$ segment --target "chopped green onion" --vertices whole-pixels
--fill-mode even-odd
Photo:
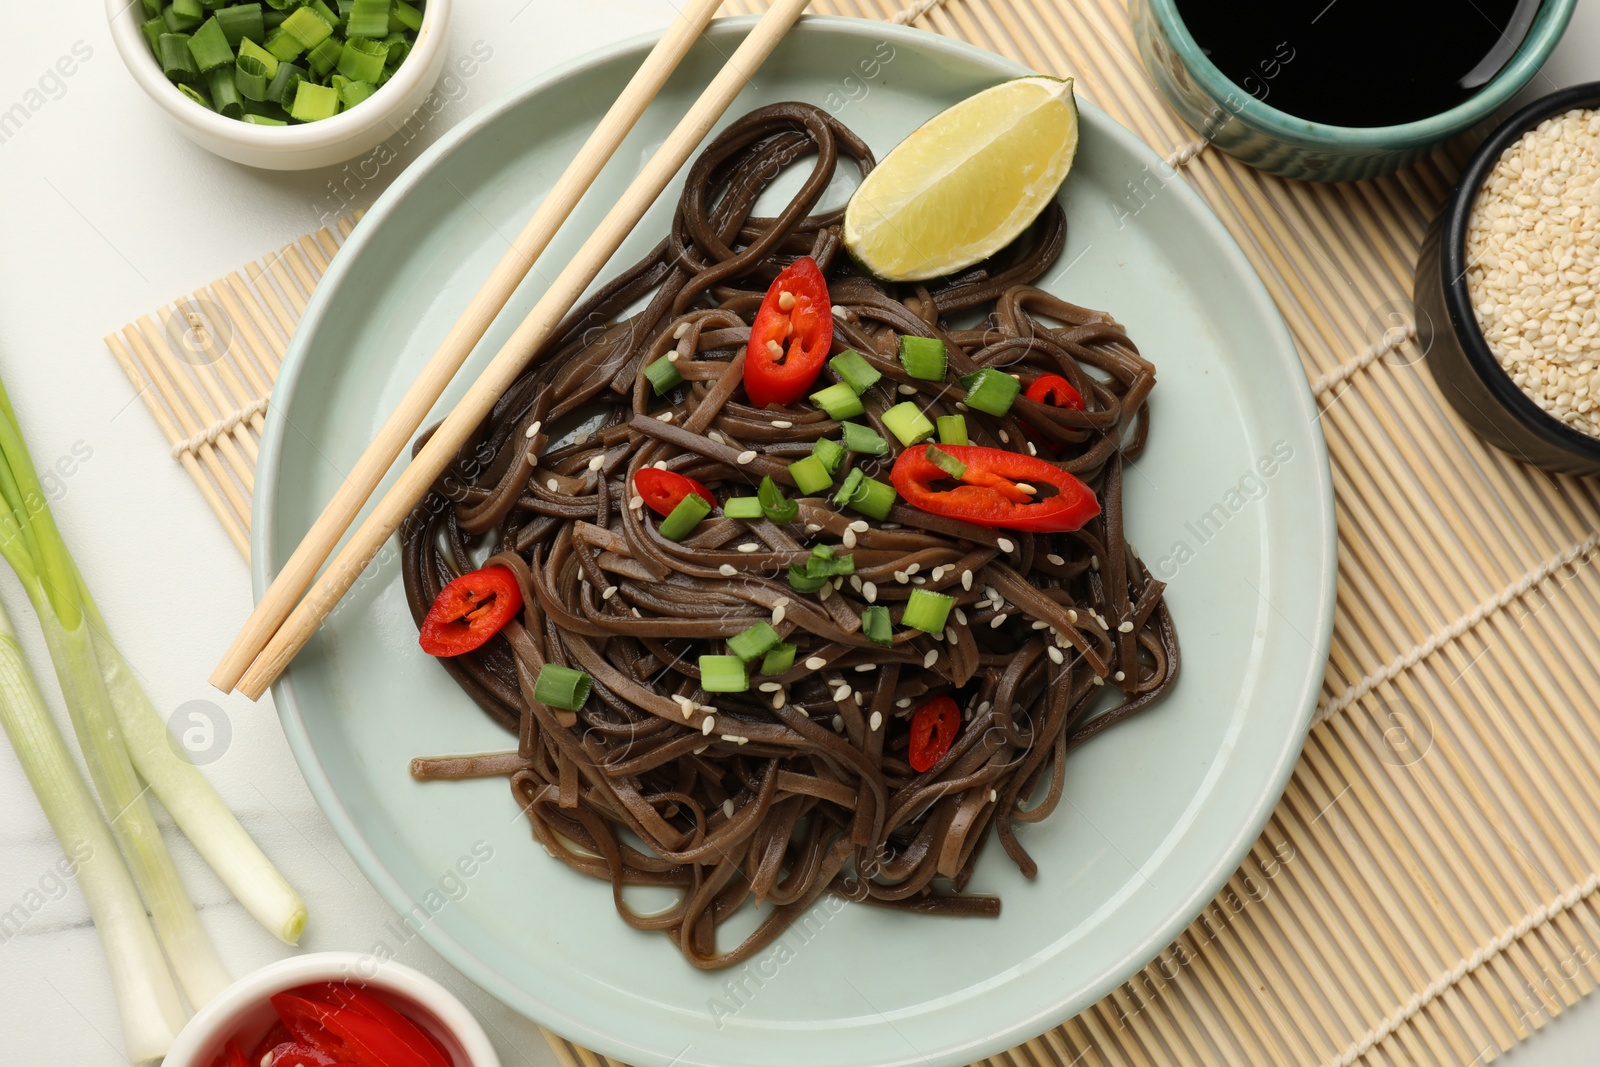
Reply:
[[[836,474],[844,459],[846,452],[845,447],[838,442],[825,438],[815,441],[811,455],[820,462],[830,475]]]
[[[205,9],[195,0],[175,0],[162,14],[169,28],[174,32],[186,32],[198,27],[206,18]]]
[[[265,115],[247,112],[243,117],[243,121],[250,124],[265,126],[284,126],[288,125],[286,120]]]
[[[158,41],[161,34],[170,32],[165,20],[158,16],[141,23],[141,31],[153,53],[158,51]]]
[[[322,0],[314,0],[306,7],[316,14],[333,30],[338,30],[343,20],[339,14],[331,8]]]
[[[248,3],[216,8],[214,15],[221,27],[230,46],[238,50],[246,39],[252,42],[263,40],[266,32],[260,3]]]
[[[829,367],[837,377],[859,395],[863,393],[882,378],[882,374],[867,361],[860,353],[853,349],[848,349],[829,360]]]
[[[847,382],[836,383],[810,395],[810,400],[825,411],[831,419],[840,420],[863,414],[865,409],[857,393]]]
[[[300,121],[314,121],[330,117],[337,112],[339,104],[337,91],[328,86],[320,86],[308,81],[303,80],[298,83],[293,104],[289,110],[292,117]]]
[[[794,522],[798,516],[798,503],[786,498],[771,476],[764,476],[758,488],[758,502],[766,518],[777,526]]]
[[[399,66],[409,52],[412,43],[403,33],[393,32],[382,40],[386,50],[385,67],[391,70]]]
[[[379,41],[360,36],[352,36],[344,44],[338,67],[339,72],[354,81],[377,82],[384,72],[384,64],[387,54],[386,47]]]
[[[897,493],[891,485],[869,478],[863,478],[846,503],[855,511],[881,521],[885,520],[898,497]]]
[[[165,76],[175,83],[192,81],[198,78],[200,72],[188,47],[189,35],[180,33],[165,33],[158,38],[158,58]]]
[[[965,416],[959,415],[938,416],[937,421],[937,430],[940,443],[948,445],[969,445]]]
[[[838,507],[844,506],[851,498],[866,476],[857,468],[851,470],[832,499],[833,504]]]
[[[893,628],[888,608],[882,605],[873,605],[866,608],[861,615],[862,630],[868,640],[878,645],[887,647],[893,645]]]
[[[391,19],[398,22],[402,27],[414,31],[420,30],[423,19],[422,11],[403,0],[394,0],[390,13]]]
[[[280,30],[294,37],[304,49],[311,49],[325,40],[333,33],[333,27],[316,13],[308,8],[302,7],[290,13],[281,25]]]
[[[190,38],[188,46],[200,72],[206,73],[233,63],[234,55],[218,19],[213,15],[199,27]]]
[[[939,339],[904,335],[900,337],[899,358],[908,375],[919,380],[940,381],[945,378],[947,366],[947,351],[944,342]]]
[[[279,26],[286,19],[287,11],[277,9],[282,6],[273,2],[273,0],[268,0],[269,8],[263,10],[263,18],[264,32],[269,32]]]
[[[675,541],[682,541],[710,513],[712,505],[697,493],[688,493],[658,525],[658,532],[665,538]]]
[[[910,594],[901,620],[903,625],[931,633],[942,633],[954,602],[952,596],[914,587]]]
[[[533,698],[539,703],[569,711],[578,711],[589,697],[593,681],[586,673],[553,663],[546,663],[540,670],[535,682]]]
[[[762,518],[764,514],[760,500],[756,497],[730,497],[723,502],[723,514],[729,518],[745,520],[753,520]]]
[[[908,401],[894,405],[883,414],[882,419],[885,426],[906,446],[914,445],[932,435],[935,430],[934,425],[913,402]]]
[[[247,39],[238,46],[238,54],[241,59],[247,56],[253,57],[261,62],[265,69],[265,77],[270,80],[276,75],[280,62],[276,57],[253,41]]]
[[[213,107],[219,112],[230,118],[238,119],[243,117],[243,110],[241,94],[237,86],[236,70],[223,67],[212,71],[208,76],[208,85]]]
[[[650,383],[656,396],[663,395],[684,381],[674,362],[664,356],[647,365],[644,370],[645,377]],[[350,84],[364,84],[359,81],[354,81]]]
[[[788,580],[791,587],[798,592],[805,593],[818,592],[828,580],[821,576],[815,576],[808,574],[805,568],[795,565],[791,565],[788,570]]]
[[[734,693],[747,691],[749,687],[745,664],[739,657],[731,655],[700,655],[698,664],[701,675],[701,687],[707,692],[717,692]]]
[[[268,71],[262,60],[253,55],[241,53],[236,62],[235,73],[235,82],[238,92],[243,98],[253,101],[263,101],[268,99]]]
[[[792,668],[797,649],[793,643],[781,643],[766,653],[761,664],[759,672],[764,675],[776,675],[785,673]]]
[[[193,86],[185,83],[181,83],[176,86],[180,93],[192,101],[210,110],[212,106],[208,97]]]
[[[307,56],[307,63],[314,75],[320,78],[329,74],[336,66],[342,54],[342,43],[336,38],[330,36],[315,46]]]
[[[141,6],[146,17],[149,18],[155,18],[160,16],[163,5],[162,0],[141,0]]]
[[[389,0],[356,0],[347,19],[347,33],[352,37],[381,38],[389,32]]]
[[[1019,382],[1006,372],[990,367],[986,367],[972,374],[961,376],[959,380],[967,392],[965,401],[968,406],[995,416],[1000,416],[1007,413],[1021,390]]]
[[[815,495],[832,486],[832,475],[823,463],[812,454],[790,463],[787,469],[798,490],[805,495]]]
[[[958,479],[963,478],[967,469],[966,465],[954,456],[940,449],[936,446],[930,445],[925,450],[925,455],[927,459],[952,477]]]
[[[742,661],[747,662],[762,656],[782,642],[781,636],[768,622],[760,621],[727,639],[728,650]]]
[[[871,428],[854,422],[843,422],[841,426],[844,447],[847,451],[869,455],[884,455],[888,450],[888,443]]]
[[[268,86],[267,99],[279,105],[286,112],[290,109],[297,96],[298,87],[307,74],[305,70],[292,62],[282,61]]]
[[[280,27],[270,30],[264,43],[265,48],[280,60],[289,61],[297,58],[304,52],[304,47],[294,35]]]
[[[806,563],[806,570],[810,575],[824,577],[835,577],[848,575],[855,572],[853,554],[836,555],[832,546],[818,545],[813,550]]]

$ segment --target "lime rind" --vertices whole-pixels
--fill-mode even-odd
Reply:
[[[867,177],[847,205],[842,239],[853,259],[879,277],[893,281],[916,281],[947,275],[987,258],[1014,240],[1043,211],[1070,170],[1078,141],[1078,119],[1072,81],[1035,76],[1006,82],[968,98],[929,120],[896,146]]]

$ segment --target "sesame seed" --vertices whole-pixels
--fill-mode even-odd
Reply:
[[[964,590],[969,591],[972,589],[973,581],[973,572],[969,569],[962,572],[961,582]]]
[[[963,609],[957,606],[954,610],[954,615],[958,623],[964,626],[968,624],[968,619]]]
[[[870,528],[870,524],[863,520],[855,520],[848,524],[847,529],[854,530],[857,534],[867,532]]]
[[[954,405],[957,410],[964,412],[970,410],[964,402],[958,401]]]
[[[809,523],[804,526],[805,533],[812,534],[819,532],[824,528],[821,525],[813,523]]]
[[[895,581],[901,584],[907,584],[909,581],[909,577],[904,570],[897,570],[892,573]]]
[[[796,301],[795,295],[791,292],[784,290],[779,293],[777,302],[780,309],[784,311],[792,310],[795,305]]]
[[[923,666],[925,669],[933,667],[939,657],[939,649],[930,649],[925,655],[923,661]]]
[[[681,339],[690,331],[692,324],[690,321],[686,320],[677,324],[671,337],[675,340]]]
[[[847,528],[844,532],[841,539],[843,546],[848,549],[854,549],[857,544],[857,536],[854,530]]]
[[[637,510],[643,507],[643,501],[641,496],[634,495],[629,499],[629,509]]]
[[[1093,679],[1093,684],[1096,686],[1103,686],[1105,683],[1105,678],[1096,674]]]
[[[598,471],[604,466],[605,456],[603,455],[597,455],[591,458],[588,463],[588,469],[591,471]]]
[[[722,740],[732,743],[741,744],[745,743],[748,739],[739,735],[733,734],[720,734]]]
[[[726,563],[719,566],[718,570],[720,574],[726,577],[732,577],[738,573],[737,568],[731,565]]]
[[[851,687],[847,684],[839,684],[832,694],[832,699],[838,702],[848,699],[851,694]]]
[[[781,683],[773,682],[765,682],[758,686],[759,691],[769,693],[779,691],[782,687]]]
[[[703,754],[709,747],[708,745],[702,745],[694,749],[692,754],[697,755]]]
[[[853,693],[853,700],[858,704],[864,703],[864,694],[859,690],[855,690]]]
[[[789,420],[774,420],[771,425],[774,427],[783,429],[792,428],[793,422]]]
[[[830,312],[834,317],[842,319],[846,318],[847,314],[846,309],[839,305],[832,305],[830,308]]]
[[[1125,672],[1119,670],[1113,675],[1113,679],[1118,682],[1121,682],[1125,680]]]
[[[1090,561],[1091,565],[1091,568],[1097,571],[1100,569],[1100,563],[1097,555],[1091,555]]]
[[[869,729],[875,733],[882,725],[883,718],[880,712],[874,711],[869,721]]]
[[[630,608],[631,614],[636,618],[642,618],[642,615],[639,609],[635,606]]]
[[[1037,456],[1038,454],[1035,444],[1031,441],[1027,441],[1025,444],[1030,456]]]
[[[932,633],[928,635],[935,641],[944,641],[944,635],[942,631],[938,633]]]
[[[877,598],[877,588],[874,582],[864,582],[860,591],[868,603],[875,603]]]
[[[832,596],[835,590],[834,586],[830,584],[825,584],[818,592],[818,597],[819,601],[826,601]]]
[[[670,411],[665,411],[656,416],[659,421],[668,422],[672,421],[674,412]]]
[[[947,627],[943,632],[943,636],[944,640],[950,643],[956,643],[958,640],[958,635],[954,627]]]
[[[905,572],[908,576],[917,574],[920,569],[920,563],[912,563],[905,568]]]
[[[715,716],[707,715],[702,721],[702,734],[709,736],[715,725]]]
[[[674,694],[673,699],[679,704],[683,717],[688,720],[691,717],[694,706],[693,702],[684,696]]]
[[[1076,624],[1078,620],[1078,612],[1073,609],[1069,609],[1067,613],[1068,622]]]
[[[782,708],[786,701],[786,693],[781,690],[773,695],[772,700],[772,705],[775,710]]]
[[[1052,553],[1046,555],[1047,561],[1053,565],[1058,566],[1063,566],[1065,562],[1064,558],[1058,554]]]
[[[603,600],[610,600],[618,591],[618,587],[613,585],[614,586],[608,586],[601,594]]]
[[[712,440],[720,444],[726,445],[728,441],[727,437],[717,430],[713,429],[707,431],[707,436]]]
[[[987,700],[980,702],[976,710],[979,715],[987,713],[992,707],[992,703]]]
[[[827,662],[824,658],[817,656],[811,656],[806,659],[804,665],[810,670],[819,670],[826,666]]]
[[[999,537],[996,541],[997,547],[1003,552],[1009,554],[1016,551],[1015,543],[1009,539],[1004,537]]]
[[[725,816],[731,819],[735,811],[735,806],[732,799],[728,798],[723,801],[722,810]]]
[[[661,470],[667,470],[668,466],[665,460],[658,460],[653,463],[653,468]]]
[[[915,395],[918,391],[916,387],[908,384],[902,383],[897,386],[897,391],[902,395]]]
[[[753,553],[759,550],[759,544],[750,542],[746,542],[737,546],[737,551],[744,553]]]
[[[844,723],[841,715],[835,715],[832,719],[832,728],[837,732],[843,732],[844,727]]]
[[[675,350],[667,352],[666,358],[669,362],[674,363],[678,362],[680,358],[679,353]]]
[[[547,489],[553,492],[558,490],[559,486],[559,481],[555,478],[551,478],[547,480],[546,485]]]
[[[1031,623],[1031,629],[1036,630],[1042,630],[1047,628],[1049,624],[1047,622],[1040,620],[1036,620]]]
[[[997,790],[991,788],[989,795],[989,799],[991,803],[997,802],[998,798]]]
[[[1117,628],[1120,633],[1131,633],[1134,629],[1134,624],[1130,621],[1122,621]]]
[[[1009,616],[1004,612],[999,612],[990,620],[990,627],[996,629],[1003,625]]]
[[[1010,436],[1008,432],[1003,429],[998,432],[999,439],[1004,443],[1010,443]]]
[[[786,613],[785,605],[779,604],[772,609],[771,617],[772,625],[776,626],[782,622]]]
[[[907,697],[897,699],[894,703],[897,708],[905,708],[910,706],[912,702],[911,698]]]
[[[525,437],[531,439],[537,435],[541,427],[541,422],[536,420],[527,427],[525,431]]]
[[[757,454],[754,450],[747,450],[740,453],[736,458],[736,462],[742,465],[747,464],[754,460]]]
[[[1045,649],[1051,661],[1059,665],[1064,663],[1064,656],[1060,648],[1053,646],[1049,646]]]

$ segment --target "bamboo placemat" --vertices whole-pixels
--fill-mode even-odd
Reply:
[[[1466,153],[1458,143],[1402,174],[1361,184],[1307,185],[1261,175],[1212,150],[1169,111],[1139,64],[1121,0],[867,0],[817,0],[813,10],[911,23],[966,40],[1051,74],[1077,76],[1081,90],[1158,152],[1209,202],[1257,268],[1290,326],[1323,415],[1338,501],[1340,570],[1334,639],[1318,715],[1288,789],[1258,842],[1217,900],[1158,958],[1088,1011],[1023,1046],[983,1062],[986,1067],[1470,1063],[1489,1061],[1592,990],[1600,976],[1600,743],[1589,713],[1600,690],[1600,497],[1593,482],[1544,474],[1486,447],[1446,408],[1421,361],[1409,297],[1417,247]],[[248,498],[265,394],[306,297],[351,224],[347,219],[141,319],[106,340],[241,551],[247,551]],[[551,1036],[551,1045],[567,1067],[612,1067],[610,1061]],[[729,13],[759,11],[763,0],[728,0]]]

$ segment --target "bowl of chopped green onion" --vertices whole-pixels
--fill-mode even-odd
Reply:
[[[445,60],[450,0],[105,0],[113,38],[126,66],[148,95],[173,118],[192,141],[221,156],[253,167],[295,171],[335,164],[367,151],[392,135],[423,103],[440,75]]]

